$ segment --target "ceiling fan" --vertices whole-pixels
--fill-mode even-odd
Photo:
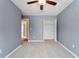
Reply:
[[[39,3],[40,5],[40,10],[43,10],[44,8],[45,3],[46,4],[50,4],[51,5],[56,6],[57,2],[52,1],[48,0],[37,0],[33,1],[27,2],[27,4]]]

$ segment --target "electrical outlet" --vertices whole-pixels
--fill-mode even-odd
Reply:
[[[2,54],[2,50],[0,48],[0,54]]]
[[[75,48],[75,45],[73,43],[72,47]]]

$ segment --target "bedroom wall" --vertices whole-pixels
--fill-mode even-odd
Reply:
[[[60,14],[58,16],[58,41],[60,42],[73,52],[79,56],[79,0],[74,0],[74,2],[68,7]]]
[[[21,40],[20,36],[21,32],[20,34],[21,28],[21,13],[19,9],[9,0],[0,0],[0,58],[4,57],[8,54],[18,46],[20,45],[21,41],[19,40]]]
[[[43,22],[46,21],[51,21],[52,23],[55,22],[56,18],[55,16],[28,16],[28,17],[30,21],[30,40],[43,40],[43,38],[46,38],[44,37],[48,35],[45,33],[46,31],[44,33],[44,26]],[[49,33],[52,34],[50,35],[55,37],[56,33],[55,35],[55,30],[52,31],[54,32]],[[49,30],[48,28],[47,32]],[[52,24],[52,26],[53,26],[53,25]],[[44,35],[43,36],[43,34],[44,34]],[[47,39],[48,39],[48,38],[47,37]]]
[[[28,16],[30,21],[28,22],[30,22],[29,29],[29,39],[32,40],[42,40],[43,34],[42,35],[43,31],[43,18],[39,16]]]

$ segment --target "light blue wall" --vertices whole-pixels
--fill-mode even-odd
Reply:
[[[30,40],[42,40],[43,38],[43,21],[48,20],[56,20],[56,17],[54,16],[28,16],[30,21]]]
[[[74,0],[74,2],[61,13],[58,17],[58,40],[68,48],[79,56],[79,0]],[[75,46],[75,48],[72,48],[73,43]]]
[[[20,39],[21,41],[20,36],[21,32],[20,34],[21,28],[20,29],[21,25],[20,27],[21,23],[21,12],[18,10],[20,9],[18,9],[12,4],[10,0],[0,0],[0,50],[2,50],[2,53],[0,53],[0,57],[4,57],[18,46],[21,42]]]
[[[36,16],[29,16],[30,23],[29,30],[30,28],[29,32],[30,30],[29,36],[30,34],[29,39],[32,40],[42,40],[43,33],[42,35],[43,31],[42,33],[43,29],[43,22],[42,17]]]

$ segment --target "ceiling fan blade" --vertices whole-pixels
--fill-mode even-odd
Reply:
[[[30,1],[32,2],[27,2],[27,4],[32,4],[37,2],[39,1]]]
[[[48,4],[56,6],[55,5],[58,3],[51,1],[47,1]]]
[[[42,5],[40,5],[40,10],[43,10],[44,6]]]

